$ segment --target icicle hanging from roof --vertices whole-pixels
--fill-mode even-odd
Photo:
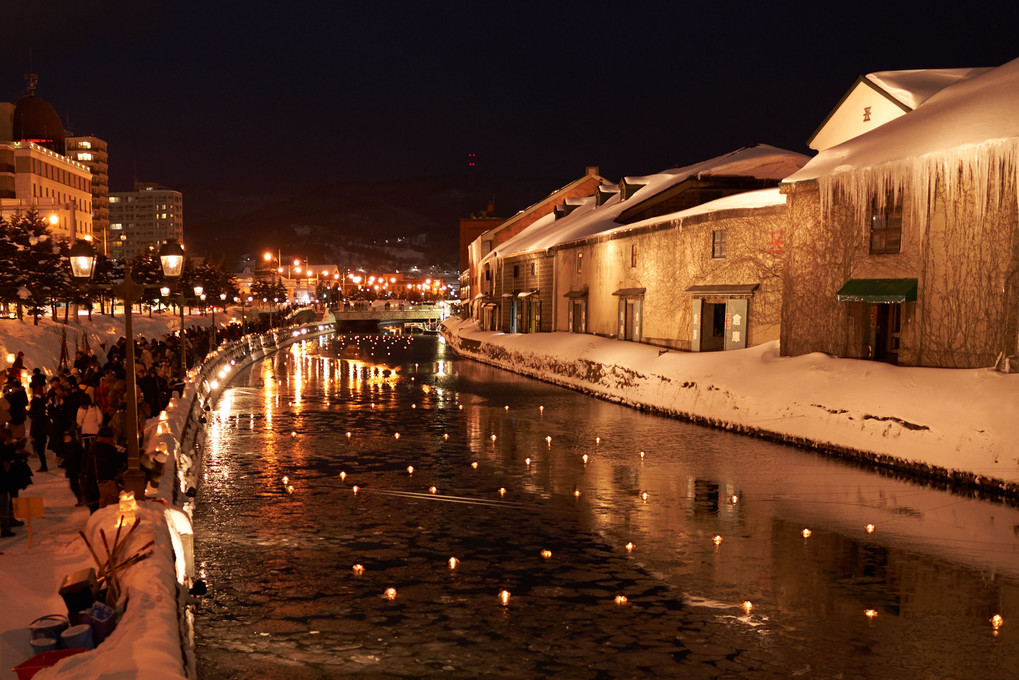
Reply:
[[[872,207],[880,212],[890,200],[894,202],[904,193],[903,212],[912,216],[913,223],[927,226],[938,187],[942,188],[948,205],[953,205],[960,201],[966,188],[987,187],[985,191],[973,191],[975,218],[981,219],[1004,203],[1005,191],[1016,191],[1019,204],[1019,138],[1013,137],[950,149],[917,157],[901,159],[871,167],[857,169],[846,168],[818,178],[823,215],[828,219],[835,203],[844,202],[851,206],[857,219],[866,219]]]

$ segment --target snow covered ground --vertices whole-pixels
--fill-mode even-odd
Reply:
[[[761,434],[891,465],[918,475],[930,475],[962,484],[976,483],[985,490],[1004,489],[1016,496],[1019,486],[1019,374],[1006,374],[990,369],[942,369],[899,367],[871,361],[836,358],[818,353],[796,357],[780,357],[777,342],[737,351],[705,353],[676,352],[642,344],[572,333],[512,334],[481,331],[475,322],[450,319],[444,325],[445,338],[459,353],[524,374],[628,404],[740,431]]]

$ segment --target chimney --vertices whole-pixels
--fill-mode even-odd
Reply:
[[[586,166],[586,175],[591,176],[597,176],[599,173],[599,166]]]
[[[488,202],[487,213],[487,217],[494,217],[494,197]]]

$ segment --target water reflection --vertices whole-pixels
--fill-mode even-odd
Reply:
[[[199,497],[197,551],[211,579],[212,594],[198,620],[202,678],[230,678],[239,668],[261,677],[282,676],[295,661],[310,674],[477,677],[482,663],[488,677],[576,677],[714,676],[762,673],[780,677],[998,677],[1019,670],[1019,647],[1006,622],[995,631],[991,617],[1019,612],[1019,514],[1014,510],[871,474],[796,449],[662,419],[457,359],[433,339],[364,337],[302,342],[234,379],[209,426],[207,476]]]

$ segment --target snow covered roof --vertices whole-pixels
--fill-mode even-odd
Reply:
[[[904,160],[955,150],[964,154],[975,155],[966,148],[986,144],[998,144],[1002,140],[1015,140],[1019,135],[1019,63],[1019,58],[999,67],[987,70],[973,69],[978,74],[961,78],[922,101],[916,109],[874,130],[822,151],[799,171],[786,178],[785,183],[801,182]]]
[[[915,109],[926,100],[943,89],[961,80],[988,72],[991,68],[962,68],[958,69],[919,69],[877,72],[868,74],[863,77],[875,85],[909,109]]]
[[[621,225],[615,220],[622,211],[690,178],[714,175],[741,176],[778,180],[801,168],[808,160],[807,156],[768,145],[759,144],[734,151],[703,162],[642,177],[627,177],[627,182],[644,184],[629,200],[621,201],[619,194],[613,195],[598,207],[592,196],[568,215],[557,220],[550,216],[540,219],[501,245],[485,257],[503,257],[549,248],[556,245],[580,240],[603,232],[631,229],[649,222],[658,223],[681,216],[700,214],[717,210],[780,204],[785,201],[776,190],[766,193],[754,191],[755,198],[746,200],[764,202],[759,205],[741,204],[738,196],[721,199],[670,215],[658,216],[635,224]]]

